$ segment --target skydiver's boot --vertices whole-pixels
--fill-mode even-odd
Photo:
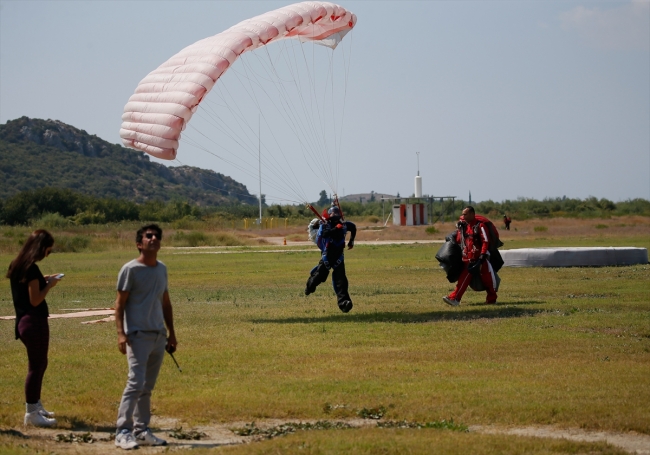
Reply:
[[[318,285],[325,281],[329,275],[329,271],[325,265],[322,260],[321,260],[317,266],[312,269],[310,273],[310,277],[308,278],[304,292],[306,296],[311,294],[315,292]]]
[[[352,300],[344,300],[346,301],[339,302],[338,305],[340,309],[343,313],[347,313],[352,309],[353,305],[351,301]]]

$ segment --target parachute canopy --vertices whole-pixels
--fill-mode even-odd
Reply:
[[[150,73],[139,83],[124,109],[120,134],[125,146],[140,150],[158,158],[172,160],[176,158],[181,133],[201,102],[217,81],[236,60],[244,53],[276,41],[292,38],[302,41],[311,41],[334,48],[356,24],[357,16],[338,5],[326,2],[308,1],[290,5],[243,21],[227,30],[216,35],[199,41],[185,48]]]

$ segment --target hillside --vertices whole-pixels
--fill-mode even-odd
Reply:
[[[170,167],[150,161],[148,155],[115,144],[111,144],[95,136],[56,120],[45,120],[23,117],[0,125],[0,198],[6,198],[22,191],[46,187],[67,188],[100,198],[109,197],[125,199],[140,203],[149,200],[186,200],[203,206],[237,202],[257,204],[257,198],[250,195],[245,185],[219,173],[190,166]]]

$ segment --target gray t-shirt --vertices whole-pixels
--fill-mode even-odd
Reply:
[[[129,291],[129,296],[125,304],[124,327],[125,334],[129,335],[137,331],[154,331],[166,333],[163,314],[162,305],[164,292],[168,290],[167,281],[167,268],[162,262],[158,261],[156,266],[151,267],[141,263],[134,259],[123,266],[118,275],[117,291]]]

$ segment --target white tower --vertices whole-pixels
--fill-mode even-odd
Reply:
[[[416,198],[421,198],[422,196],[422,181],[421,177],[419,173],[419,152],[416,152],[418,162],[418,166],[417,175],[415,178],[415,189],[414,194]]]

